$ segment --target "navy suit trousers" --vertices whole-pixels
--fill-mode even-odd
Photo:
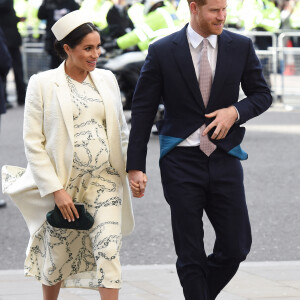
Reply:
[[[245,259],[250,250],[251,244],[251,231],[244,191],[242,166],[238,159],[218,149],[208,158],[198,147],[177,147],[160,160],[161,175],[165,198],[170,205],[174,243],[178,259],[176,265],[178,274],[186,300],[214,300],[220,292],[235,274],[241,261]],[[203,239],[204,235],[202,220],[203,211],[205,211],[215,231],[216,237],[213,253],[208,256],[205,252]]]

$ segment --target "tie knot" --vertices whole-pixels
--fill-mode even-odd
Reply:
[[[207,48],[209,42],[208,39],[204,38],[203,41],[203,47],[206,48]]]

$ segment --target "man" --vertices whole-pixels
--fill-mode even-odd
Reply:
[[[20,47],[22,43],[22,40],[17,27],[18,22],[24,21],[24,18],[17,17],[13,5],[13,1],[9,0],[2,0],[0,3],[0,26],[4,33],[7,43],[8,49],[12,58],[12,66],[14,74],[15,81],[17,93],[17,101],[18,105],[23,106],[25,102],[26,86],[24,80],[22,57],[20,50]],[[6,77],[5,79],[4,85],[6,91]],[[8,107],[10,106],[8,102]]]
[[[186,300],[213,300],[235,274],[241,261],[245,259],[250,250],[251,242],[251,232],[245,197],[243,182],[243,174],[240,159],[246,159],[247,155],[240,146],[246,129],[239,126],[268,109],[272,101],[269,89],[263,77],[261,65],[256,55],[250,38],[223,30],[226,14],[227,0],[189,0],[191,22],[178,32],[162,39],[151,45],[136,88],[132,106],[132,125],[128,150],[127,169],[134,197],[142,197],[145,190],[145,166],[147,146],[153,120],[162,96],[165,107],[164,119],[158,123],[161,152],[160,162],[161,176],[165,197],[170,206],[174,241],[177,257],[177,270]],[[216,238],[213,253],[207,256],[204,249],[203,240],[204,233],[202,219],[204,209],[216,233]],[[247,98],[238,102],[240,83]]]

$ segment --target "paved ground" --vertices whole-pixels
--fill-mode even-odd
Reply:
[[[300,262],[273,262],[271,263],[244,263],[234,278],[216,300],[300,300]],[[138,266],[125,266],[123,269],[123,287],[120,292],[120,300],[182,300],[184,299],[174,266],[170,265],[142,265]],[[14,270],[10,271],[0,271],[0,300],[38,300],[42,299],[41,286],[35,279],[29,278],[24,278],[22,270]],[[99,299],[98,292],[84,289],[62,289],[59,300],[94,300]]]

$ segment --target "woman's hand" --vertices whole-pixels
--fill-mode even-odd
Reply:
[[[60,210],[65,220],[66,218],[69,222],[74,221],[75,221],[75,219],[74,214],[78,220],[79,216],[79,215],[71,197],[64,189],[62,189],[53,193],[54,195],[54,200],[57,206]]]

